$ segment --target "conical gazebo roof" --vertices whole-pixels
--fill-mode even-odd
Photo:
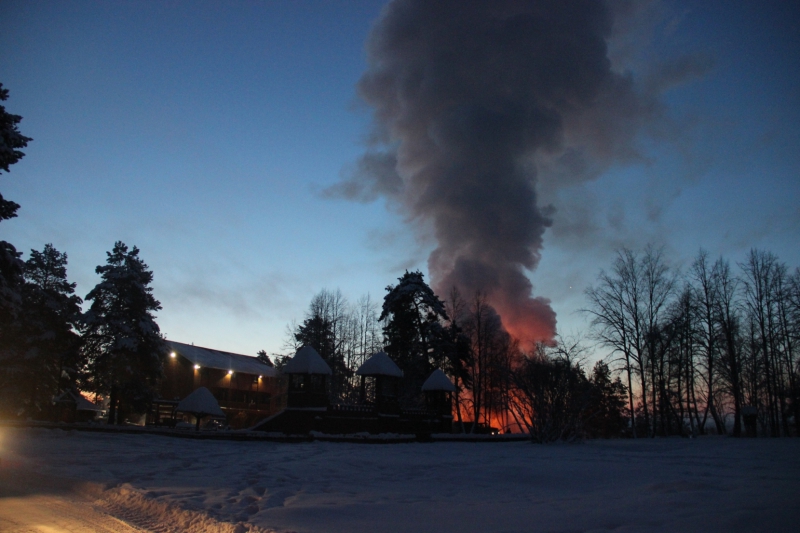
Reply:
[[[403,377],[403,372],[385,352],[381,351],[374,354],[366,361],[359,368],[356,372],[357,375],[370,376],[381,376]]]
[[[332,375],[332,371],[330,367],[313,347],[309,346],[303,346],[296,354],[293,358],[288,361],[282,371],[285,374],[305,374]]]
[[[181,412],[193,414],[199,416],[213,415],[219,417],[225,417],[224,413],[221,409],[216,399],[210,391],[205,387],[200,387],[179,402],[176,410]]]
[[[423,384],[421,390],[424,391],[444,391],[453,392],[457,389],[454,384],[453,384],[443,371],[439,369],[435,369],[425,382]]]

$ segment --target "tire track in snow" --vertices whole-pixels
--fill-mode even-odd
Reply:
[[[52,532],[87,533],[152,533],[126,523],[113,516],[95,508],[91,502],[81,501],[68,495],[31,495],[31,496],[4,498],[0,499],[0,530],[9,533],[35,533]]]
[[[274,533],[274,530],[266,529],[242,521],[237,523],[221,522],[203,512],[183,508],[164,502],[160,502],[146,496],[138,490],[126,484],[102,492],[94,504],[110,515],[117,517],[147,533]]]

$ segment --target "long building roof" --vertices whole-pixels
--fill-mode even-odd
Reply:
[[[211,368],[241,373],[245,373],[267,377],[275,377],[279,374],[276,369],[261,362],[255,357],[181,343],[173,341],[166,341],[171,350],[184,357],[194,364],[204,368]]]

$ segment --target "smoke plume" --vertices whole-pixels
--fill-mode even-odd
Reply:
[[[374,111],[374,130],[369,148],[352,175],[329,189],[328,193],[366,202],[384,196],[399,205],[410,220],[432,229],[437,246],[428,259],[433,288],[444,296],[455,286],[466,297],[480,289],[500,314],[507,331],[521,340],[551,340],[555,333],[556,317],[547,298],[535,297],[529,275],[540,261],[543,234],[551,223],[553,208],[538,201],[537,188],[555,188],[593,178],[612,161],[637,157],[632,141],[639,123],[656,113],[650,100],[634,93],[630,77],[614,71],[608,56],[608,42],[613,30],[613,14],[603,2],[588,0],[523,1],[519,0],[395,0],[386,7],[367,40],[368,69],[358,84],[359,95]]]

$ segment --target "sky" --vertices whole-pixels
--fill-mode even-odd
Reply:
[[[68,274],[83,298],[99,280],[94,271],[118,239],[137,248],[154,273],[154,294],[163,306],[156,319],[168,339],[250,355],[283,352],[286,325],[302,317],[313,295],[323,288],[338,289],[353,302],[366,293],[379,302],[406,269],[419,269],[430,278],[428,258],[438,244],[431,226],[386,194],[358,202],[329,192],[355,175],[361,157],[369,150],[376,124],[358,83],[370,68],[366,42],[386,3],[377,1],[207,2],[37,2],[4,0],[0,5],[0,80],[10,92],[5,109],[23,117],[19,131],[32,138],[24,158],[0,178],[3,196],[22,205],[17,218],[0,224],[0,237],[26,253],[50,243],[69,256]],[[543,233],[537,266],[524,272],[536,297],[549,300],[560,334],[572,334],[586,329],[583,292],[612,261],[615,249],[657,244],[675,268],[686,268],[701,247],[736,263],[753,247],[771,250],[793,270],[800,264],[800,7],[790,2],[642,2],[617,20],[607,43],[611,68],[658,109],[630,135],[634,155],[604,159],[595,172],[580,179],[548,180],[540,169],[535,201],[553,220]]]

